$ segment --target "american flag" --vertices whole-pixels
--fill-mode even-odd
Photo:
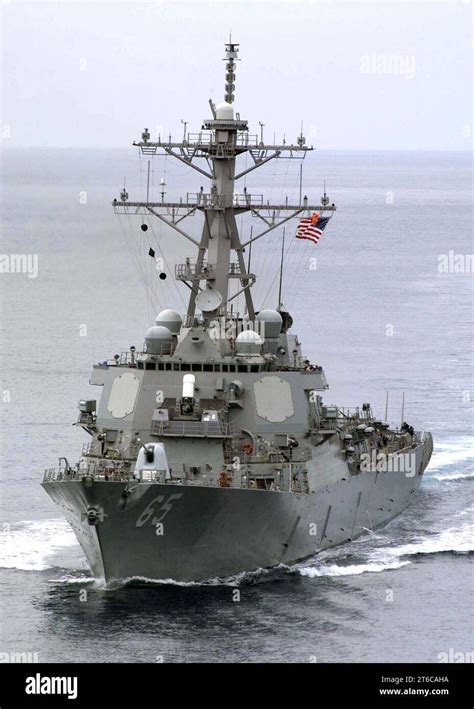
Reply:
[[[305,217],[300,220],[296,234],[296,239],[306,239],[311,241],[316,244],[317,244],[322,235],[323,231],[330,219],[330,217],[320,217],[318,213],[314,213],[311,217]]]

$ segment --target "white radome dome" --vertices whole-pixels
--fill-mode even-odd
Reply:
[[[171,331],[167,327],[155,325],[149,328],[145,334],[146,351],[150,354],[161,354],[163,345],[171,344],[173,341],[173,336]]]
[[[216,120],[234,120],[234,110],[232,105],[226,102],[222,102],[217,105],[216,110]]]
[[[264,329],[263,334],[265,338],[269,338],[271,339],[278,338],[281,332],[283,321],[280,312],[269,309],[260,311],[256,317],[256,321],[264,323]]]
[[[182,319],[178,312],[171,309],[166,309],[159,313],[156,319],[156,326],[162,326],[170,330],[173,335],[179,334],[182,324]]]
[[[261,345],[263,341],[259,334],[252,330],[245,330],[238,334],[236,339],[236,343],[255,343]]]
[[[239,334],[236,339],[236,348],[237,354],[253,354],[251,355],[259,354],[263,341],[263,340],[258,333],[252,330],[245,330]]]

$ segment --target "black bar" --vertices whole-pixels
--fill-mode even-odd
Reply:
[[[304,704],[309,707],[399,707],[454,707],[461,709],[473,707],[472,666],[467,664],[321,664],[308,662],[304,664],[229,664],[224,661],[220,664],[169,664],[162,662],[151,664],[5,664],[1,666],[0,709],[16,709],[20,707],[87,707],[91,709],[114,706],[136,708],[182,705],[188,698],[193,704],[250,706],[261,698],[267,707],[271,701],[290,701],[292,706]],[[63,694],[45,693],[55,687],[65,690]],[[26,688],[41,692],[36,694],[26,693]],[[59,678],[57,683],[51,683],[51,678]]]

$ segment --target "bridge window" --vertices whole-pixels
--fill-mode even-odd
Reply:
[[[146,362],[145,365],[145,369],[148,370],[155,370],[156,368],[156,366],[154,362]]]

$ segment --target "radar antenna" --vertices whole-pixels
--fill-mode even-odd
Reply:
[[[225,102],[231,104],[233,103],[235,96],[234,92],[235,90],[235,80],[236,76],[235,71],[236,70],[235,61],[238,60],[238,48],[240,45],[232,42],[230,36],[229,41],[225,46],[226,48],[226,55],[224,60],[226,63]]]
[[[202,186],[198,192],[187,194],[185,199],[171,200],[167,197],[165,178],[160,181],[160,201],[150,201],[147,189],[147,201],[130,201],[125,187],[113,204],[116,213],[140,216],[154,216],[198,248],[196,257],[176,266],[175,277],[189,288],[190,294],[187,314],[189,322],[194,318],[196,307],[200,309],[205,323],[209,323],[218,316],[228,317],[234,307],[233,300],[243,294],[249,319],[253,320],[255,313],[251,290],[256,278],[244,258],[244,249],[272,231],[305,212],[334,212],[336,208],[325,195],[319,205],[302,193],[302,174],[300,170],[300,198],[298,204],[289,204],[288,200],[268,202],[259,194],[250,194],[245,185],[240,193],[234,190],[236,181],[274,159],[303,159],[313,147],[306,144],[302,125],[296,142],[266,143],[263,131],[264,124],[260,121],[260,135],[249,133],[248,123],[234,110],[235,72],[239,45],[230,39],[225,45],[226,78],[224,102],[216,104],[210,100],[212,117],[204,120],[199,134],[188,132],[186,120],[182,119],[183,131],[181,139],[175,140],[159,135],[156,141],[152,139],[148,130],[144,130],[140,141],[134,143],[143,155],[151,157],[158,155],[170,156],[192,168],[209,179],[210,183],[207,193]],[[242,241],[237,224],[237,217],[246,213],[263,223],[263,230],[258,233],[251,230],[249,239]],[[200,241],[187,233],[181,222],[197,213],[204,217]],[[237,170],[239,158],[246,155],[251,158]]]

